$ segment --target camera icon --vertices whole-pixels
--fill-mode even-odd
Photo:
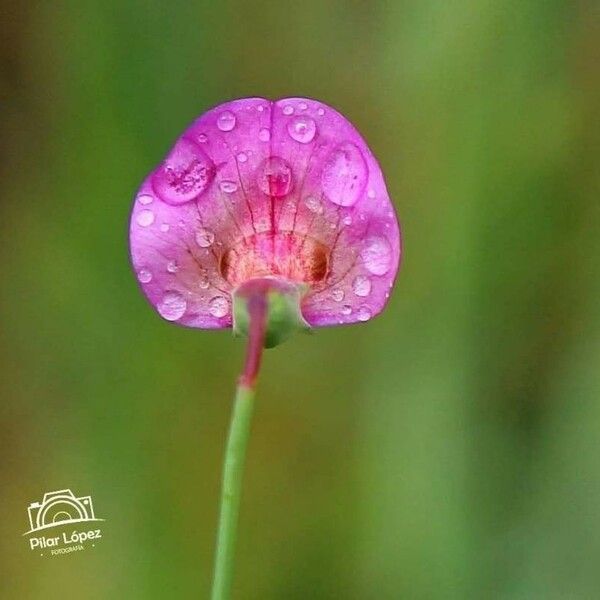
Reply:
[[[30,504],[28,508],[28,512],[31,529],[32,531],[63,523],[86,521],[95,519],[94,511],[91,496],[77,497],[69,489],[65,489],[47,493],[45,493],[41,502],[35,502]]]

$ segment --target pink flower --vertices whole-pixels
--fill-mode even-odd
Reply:
[[[143,292],[162,317],[188,327],[223,328],[232,326],[232,294],[237,288],[257,278],[277,278],[277,285],[302,284],[301,314],[311,327],[366,321],[384,309],[401,259],[399,226],[378,163],[359,133],[343,116],[327,105],[310,99],[290,98],[273,102],[255,97],[225,103],[200,116],[179,138],[162,163],[143,182],[134,201],[130,227],[131,259]]]

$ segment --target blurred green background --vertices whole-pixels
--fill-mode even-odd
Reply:
[[[142,298],[129,267],[126,238],[130,202],[139,183],[189,122],[213,105],[234,97],[307,95],[334,105],[357,125],[380,160],[403,226],[405,258],[388,310],[372,323],[303,335],[266,354],[250,448],[241,519],[235,594],[238,599],[600,599],[600,254],[599,249],[600,22],[597,2],[587,1],[406,0],[398,2],[170,2],[3,2],[0,217],[2,279],[0,299],[0,597],[8,599],[206,598],[210,584],[222,456],[234,384],[243,356],[243,344],[226,333],[184,330],[160,320]],[[49,491],[66,487],[93,497],[97,515],[106,518],[103,540],[95,548],[65,556],[41,557],[26,545],[27,505]]]

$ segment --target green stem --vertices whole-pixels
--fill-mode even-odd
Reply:
[[[211,599],[216,600],[226,600],[230,598],[233,575],[234,557],[243,474],[246,451],[249,435],[255,395],[254,389],[240,382],[237,389],[234,407],[226,449],[221,500],[221,508],[218,531],[214,578]]]
[[[265,339],[265,332],[267,317],[267,288],[259,286],[248,296],[246,309],[248,313],[248,341],[245,364],[238,383],[226,449],[223,477],[213,585],[211,596],[212,600],[229,600],[232,586],[235,549],[244,466],[255,396],[255,384],[259,371]]]

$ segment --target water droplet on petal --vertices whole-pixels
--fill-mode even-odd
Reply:
[[[319,108],[317,111],[317,113],[319,116],[323,116],[325,113],[325,112],[323,108]]]
[[[260,141],[267,142],[270,140],[270,133],[269,129],[265,128],[261,128],[259,131],[258,136]]]
[[[362,154],[356,145],[347,142],[340,145],[333,150],[327,159],[321,175],[322,188],[328,198],[334,203],[341,206],[350,206],[356,203],[362,192],[367,179],[367,166]]]
[[[245,163],[248,159],[247,153],[241,152],[237,155],[237,158],[238,162],[243,163]]]
[[[207,189],[214,175],[214,165],[210,159],[195,142],[185,138],[180,138],[163,162],[155,172],[153,178],[153,184],[154,190],[162,200],[170,204],[179,205],[194,199]]]
[[[288,116],[293,114],[294,110],[293,106],[289,105],[285,105],[282,110],[283,114]]]
[[[152,273],[147,269],[140,269],[137,274],[138,280],[142,283],[149,283],[152,279]]]
[[[387,239],[380,237],[372,236],[365,240],[363,248],[360,253],[366,269],[371,273],[375,275],[383,275],[388,272],[392,262],[392,250],[390,244]]]
[[[136,220],[137,224],[142,227],[147,227],[151,225],[155,220],[155,216],[153,212],[148,209],[144,209],[137,213]]]
[[[195,238],[196,242],[199,246],[203,248],[207,248],[211,246],[214,242],[215,236],[213,232],[209,230],[204,228],[200,228],[196,233]]]
[[[206,134],[202,133],[198,135],[198,141],[202,143],[206,143],[208,139],[208,137]]]
[[[376,197],[376,195],[375,190],[371,189],[369,189],[367,193],[367,196],[372,199]]]
[[[255,226],[257,233],[260,233],[265,232],[270,230],[271,226],[271,222],[269,218],[267,217],[261,217],[255,221]]]
[[[305,111],[308,107],[307,103],[304,102],[300,102],[299,105],[299,109]]]
[[[174,291],[170,291],[165,293],[157,309],[160,315],[168,321],[175,321],[182,317],[187,308],[187,303],[183,296],[178,292]]]
[[[229,310],[229,303],[227,299],[223,296],[216,296],[210,300],[209,305],[209,311],[212,316],[217,317],[222,317],[228,314]]]
[[[336,289],[331,292],[331,295],[332,299],[336,302],[341,302],[344,298],[344,291],[341,289]]]
[[[172,260],[167,263],[167,271],[170,273],[176,273],[178,270],[178,265],[176,261],[174,260]]]
[[[371,282],[369,278],[363,275],[359,275],[353,280],[352,287],[354,292],[356,296],[363,297],[368,296],[371,291]]]
[[[283,197],[289,193],[292,185],[292,170],[288,163],[280,157],[275,156],[267,159],[263,162],[258,173],[258,184],[261,191],[270,196],[277,197]]]
[[[233,181],[221,181],[219,185],[220,188],[222,192],[227,193],[233,193],[237,191],[238,187],[237,183]]]
[[[309,143],[314,139],[316,131],[316,125],[314,120],[307,116],[298,116],[288,122],[287,129],[290,136],[296,141],[304,144]]]
[[[217,126],[221,131],[226,132],[233,130],[236,124],[236,117],[232,112],[228,111],[223,111],[219,116],[217,120]]]
[[[357,317],[359,321],[364,321],[362,322],[369,320],[372,316],[371,310],[367,306],[363,305],[357,310]]]
[[[352,312],[352,308],[351,306],[346,304],[342,307],[341,312],[342,314],[347,316],[351,314]]]
[[[164,223],[160,225],[160,230],[163,232],[168,232],[170,228],[169,224],[165,223]]]
[[[318,214],[323,214],[323,207],[321,201],[317,198],[313,196],[308,196],[304,202],[306,207],[312,212]]]
[[[153,202],[153,198],[151,195],[147,194],[141,194],[137,199],[140,204],[145,205],[151,204]]]
[[[348,215],[343,218],[343,224],[347,226],[350,226],[352,223],[352,217],[349,215]]]
[[[208,278],[206,274],[200,274],[199,276],[198,283],[198,287],[201,289],[206,289],[209,287],[210,283]]]

